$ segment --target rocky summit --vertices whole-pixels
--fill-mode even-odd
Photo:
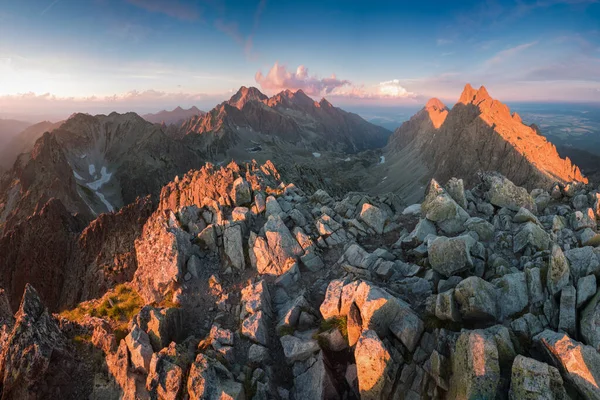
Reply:
[[[183,123],[153,124],[133,113],[101,115],[76,114],[61,124],[34,126],[18,137],[22,153],[0,180],[0,399],[291,399],[600,399],[600,292],[596,289],[600,271],[600,190],[567,159],[561,159],[552,144],[486,92],[468,85],[452,110],[435,98],[387,139],[387,132],[322,100],[317,102],[298,89],[268,97],[255,88],[243,88],[207,114],[196,113]],[[160,117],[178,116],[188,111],[177,109]]]
[[[284,180],[273,163],[232,163],[220,167],[209,164],[165,184],[155,206],[139,204],[103,216],[79,233],[79,221],[58,204],[51,203],[8,236],[14,245],[34,247],[29,231],[44,236],[47,225],[64,227],[54,247],[60,254],[24,267],[25,254],[12,256],[4,265],[22,266],[2,278],[0,378],[1,398],[180,399],[467,399],[537,399],[600,398],[597,322],[600,316],[596,279],[600,271],[599,235],[600,191],[582,182],[529,191],[496,172],[479,173],[477,182],[466,189],[462,180],[430,181],[422,203],[410,205],[397,196],[354,193],[334,197],[322,189],[310,193]]]

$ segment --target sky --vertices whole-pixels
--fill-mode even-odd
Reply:
[[[255,86],[270,95],[285,89],[302,89],[317,100],[324,96],[338,106],[398,107],[424,104],[428,98],[437,97],[450,104],[457,100],[465,84],[485,85],[492,96],[506,102],[600,102],[600,0],[432,1],[327,1],[247,0],[240,2],[208,0],[0,0],[0,116],[37,115],[68,115],[75,111],[92,112],[128,111],[147,112],[194,105],[206,110],[229,97],[242,86]]]

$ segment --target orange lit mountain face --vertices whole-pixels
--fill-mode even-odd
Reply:
[[[456,105],[450,111],[439,99],[432,99],[427,103],[426,107],[397,129],[390,139],[387,149],[389,159],[417,157],[426,165],[430,175],[442,181],[454,176],[460,176],[469,184],[475,183],[477,171],[498,171],[517,184],[528,188],[547,187],[557,181],[562,182],[577,181],[587,183],[579,168],[572,163],[569,158],[563,159],[559,156],[555,146],[533,128],[524,124],[518,114],[511,114],[510,109],[503,103],[492,98],[483,86],[477,90],[467,84]]]

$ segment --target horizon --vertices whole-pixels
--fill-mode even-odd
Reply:
[[[475,87],[485,85],[501,102],[600,103],[600,4],[598,0],[560,0],[464,2],[457,4],[400,4],[384,1],[374,7],[352,2],[341,8],[339,2],[305,2],[302,7],[259,0],[251,3],[149,0],[95,0],[84,4],[68,0],[26,0],[16,3],[0,2],[0,107],[2,115],[48,115],[48,109],[63,113],[92,112],[99,109],[145,113],[195,106],[206,111],[233,95],[240,86],[255,86],[269,96],[286,89],[303,90],[313,98],[324,97],[338,107],[400,107],[421,105],[434,96],[446,103],[455,102],[467,81]]]

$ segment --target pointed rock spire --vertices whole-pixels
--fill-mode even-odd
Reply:
[[[474,99],[477,93],[477,92],[468,82],[465,86],[463,91],[460,97],[458,102],[463,104],[467,104],[471,103]]]
[[[436,98],[432,98],[426,103],[425,107],[426,109],[441,110],[447,109],[443,102]]]

